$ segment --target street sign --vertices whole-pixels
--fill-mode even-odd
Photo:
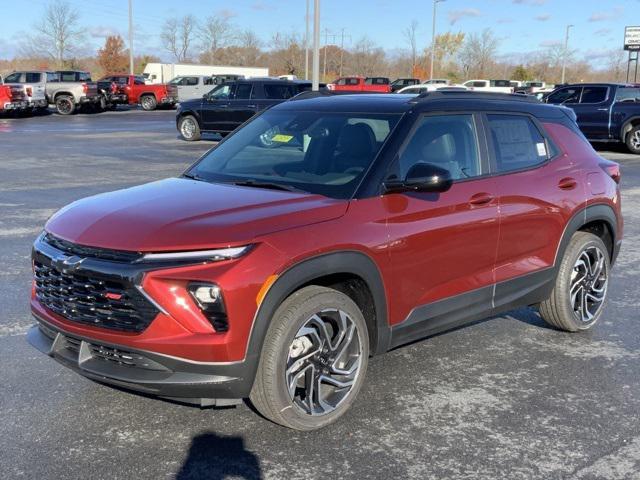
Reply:
[[[624,46],[624,50],[640,50],[640,26],[625,26]]]

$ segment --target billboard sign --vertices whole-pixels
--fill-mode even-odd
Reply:
[[[625,26],[624,46],[624,50],[640,50],[640,26]]]

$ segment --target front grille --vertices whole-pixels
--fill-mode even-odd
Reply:
[[[123,366],[130,367],[141,368],[151,370],[159,370],[163,368],[156,363],[139,354],[122,350],[102,345],[98,345],[89,343],[89,348],[92,358]]]
[[[41,304],[55,313],[71,321],[103,328],[132,332],[141,332],[150,324],[159,312],[136,288],[127,285],[119,279],[99,278],[84,270],[73,272],[64,272],[35,259],[34,266],[36,297]]]
[[[48,233],[43,236],[43,241],[57,249],[74,256],[95,258],[112,261],[121,262],[131,262],[140,259],[142,255],[141,253],[128,251],[106,249],[75,244],[59,238]]]

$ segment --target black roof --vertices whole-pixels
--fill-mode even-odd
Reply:
[[[562,84],[556,85],[556,88],[573,87],[595,86],[612,87],[616,86],[619,87],[634,87],[635,85],[630,83],[610,82],[589,82],[585,83],[572,83]]]
[[[459,111],[472,110],[495,111],[506,111],[527,113],[540,117],[555,117],[565,115],[561,112],[562,107],[542,103],[534,97],[517,94],[506,94],[485,92],[463,91],[441,91],[429,92],[418,96],[401,94],[335,94],[326,91],[303,93],[286,102],[273,107],[279,110],[302,110],[371,113],[396,113],[401,114],[411,110],[419,112],[436,111]]]

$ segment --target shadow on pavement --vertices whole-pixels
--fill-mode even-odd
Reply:
[[[251,452],[245,449],[244,440],[237,436],[222,436],[209,432],[194,437],[189,450],[188,456],[176,476],[176,480],[222,480],[232,478],[236,479],[255,480],[261,479],[262,475],[258,457]]]

